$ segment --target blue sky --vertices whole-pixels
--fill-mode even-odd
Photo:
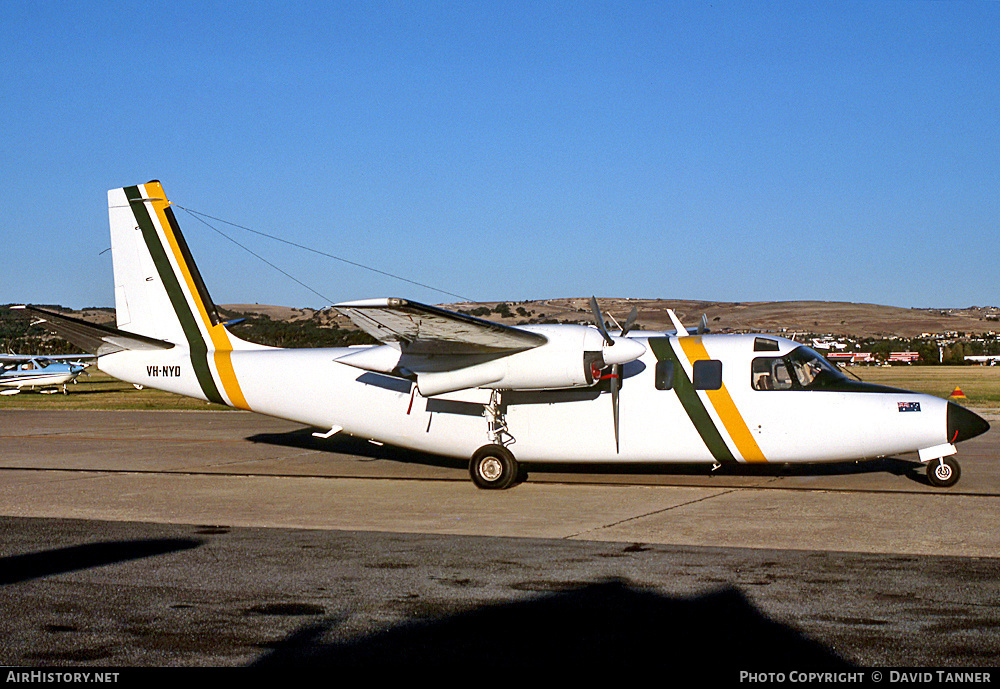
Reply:
[[[913,306],[1000,305],[997,252],[1000,185],[1000,3],[996,2],[713,2],[453,2],[258,3],[254,2],[6,3],[0,13],[5,27],[0,82],[0,229],[5,241],[0,302],[113,305],[105,190],[159,178],[174,203],[475,300],[515,300],[581,296],[751,301],[817,299]],[[214,222],[215,226],[322,294],[306,290],[179,209],[178,218],[215,302],[321,307],[332,301],[393,295],[439,304],[456,298],[355,268]]]

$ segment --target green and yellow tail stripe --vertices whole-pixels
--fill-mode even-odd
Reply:
[[[187,340],[196,377],[207,400],[250,410],[231,362],[232,343],[224,327],[217,322],[214,310],[197,270],[190,258],[190,254],[161,185],[157,181],[145,184],[145,194],[137,187],[126,187],[125,192],[161,280]],[[154,224],[141,198],[149,201],[158,222]],[[162,242],[156,227],[157,223],[162,230]],[[215,380],[216,374],[222,386],[221,392]]]

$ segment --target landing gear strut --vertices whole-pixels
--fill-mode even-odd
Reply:
[[[505,417],[505,410],[499,390],[493,390],[489,402],[485,407],[484,412],[488,422],[487,433],[490,442],[477,450],[471,458],[469,469],[473,483],[480,489],[507,489],[520,480],[524,480],[526,474],[507,447],[516,441],[509,431]]]
[[[927,466],[927,477],[932,486],[939,487],[949,487],[954,485],[959,479],[961,473],[959,463],[952,457],[943,457],[936,460],[931,460]]]

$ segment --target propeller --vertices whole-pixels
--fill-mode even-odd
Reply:
[[[622,363],[612,363],[611,368],[611,374],[608,376],[612,401],[614,430],[616,447],[616,453],[620,451],[619,444],[619,394],[623,367]],[[589,302],[598,327],[608,346],[614,346],[617,341],[608,333],[604,319],[595,296]],[[635,323],[638,314],[636,306],[634,306],[621,329],[621,333],[619,337],[624,338]],[[614,317],[609,315],[614,322]]]
[[[702,335],[709,332],[707,314],[702,314],[697,328],[687,329],[672,309],[667,309],[668,315],[675,329],[676,336],[680,337],[693,334]]]

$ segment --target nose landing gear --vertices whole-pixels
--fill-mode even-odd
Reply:
[[[942,457],[938,459],[929,461],[927,465],[927,476],[931,485],[937,487],[949,487],[955,485],[959,479],[961,473],[959,463],[952,457]]]

